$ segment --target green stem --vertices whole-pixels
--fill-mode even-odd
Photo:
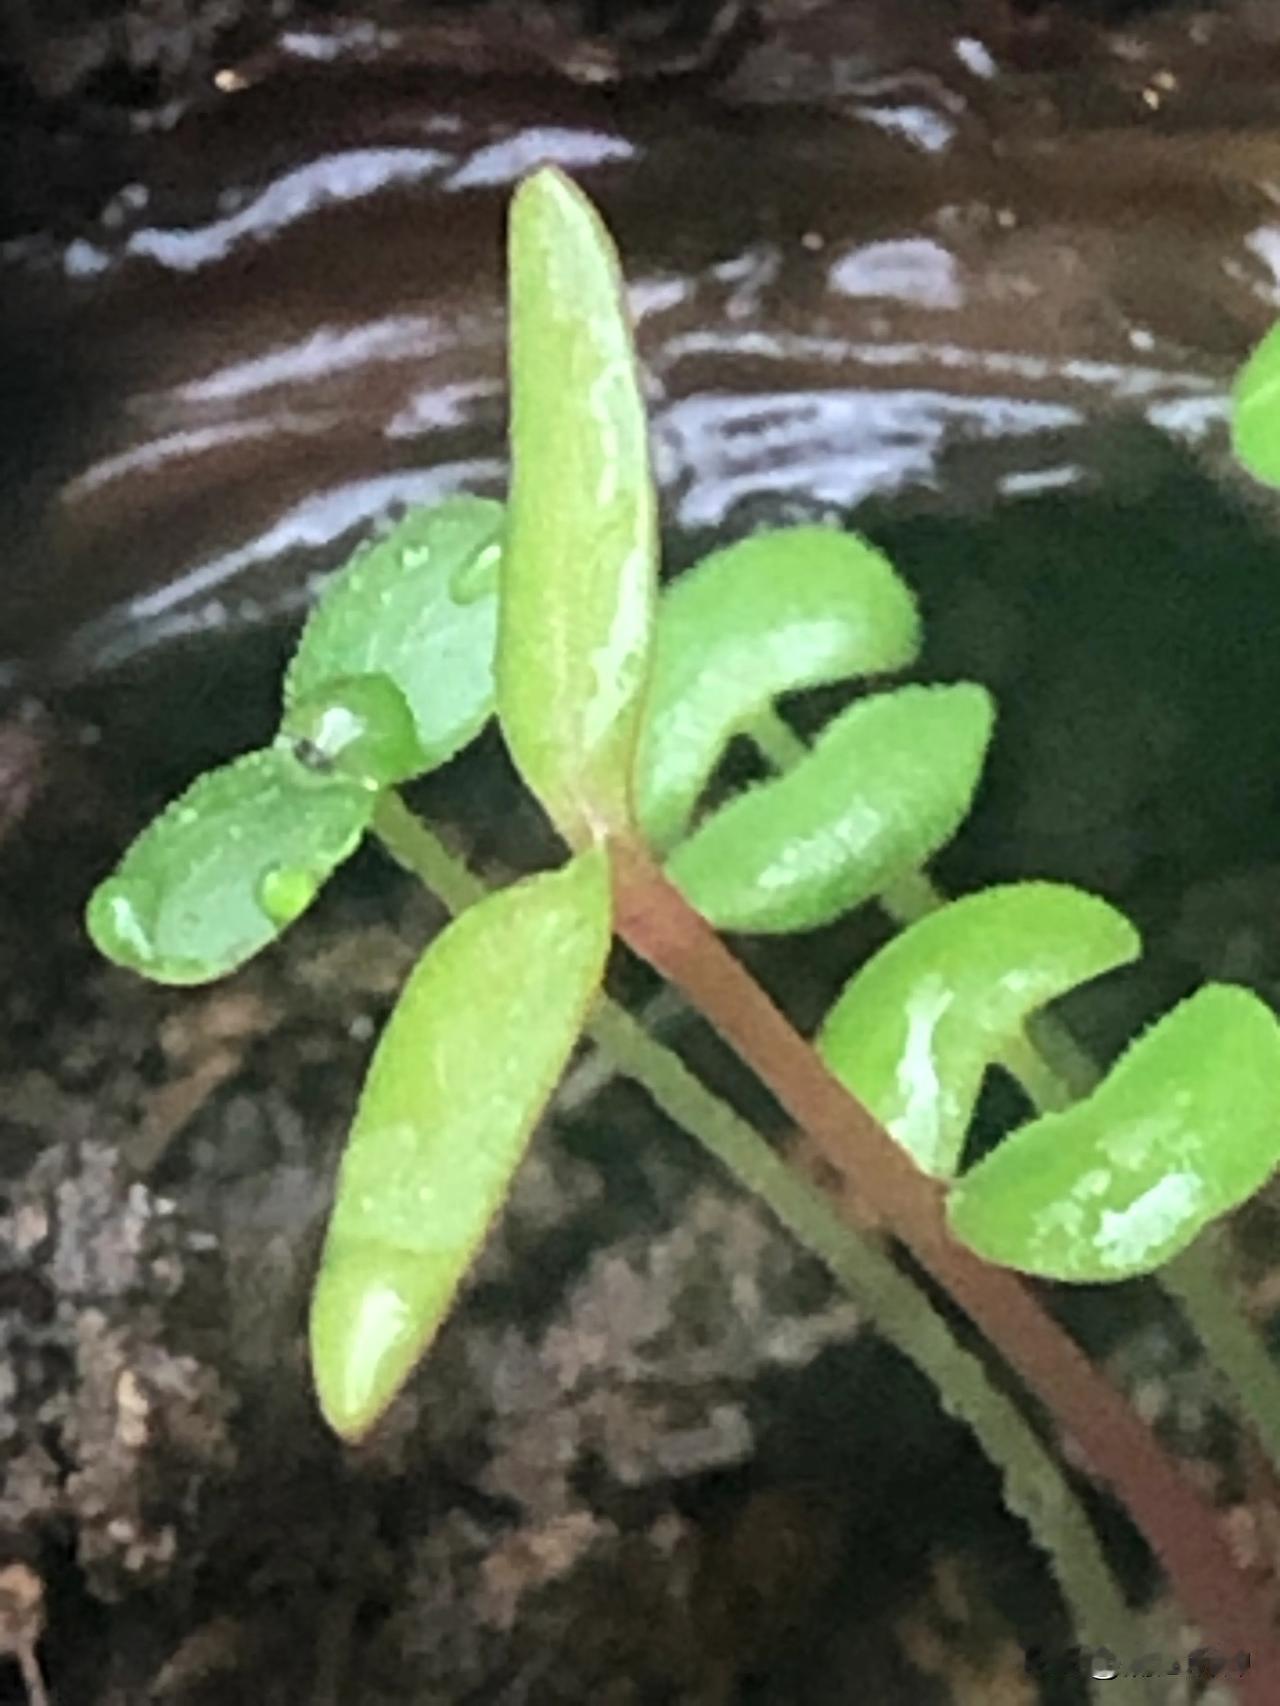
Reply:
[[[1230,1392],[1240,1421],[1257,1439],[1276,1472],[1280,1475],[1280,1368],[1260,1334],[1236,1300],[1212,1230],[1154,1276],[1182,1310]],[[1059,1111],[1092,1092],[1102,1078],[1098,1064],[1054,1015],[1039,1013],[1002,1053],[1001,1063],[1019,1083],[1039,1112]],[[947,897],[925,872],[915,872],[897,880],[877,898],[894,922],[906,927],[946,903]],[[779,769],[790,768],[809,749],[774,710],[752,727],[751,733],[765,757]]]
[[[486,884],[450,853],[424,823],[406,805],[398,793],[389,789],[380,795],[373,817],[374,831],[393,858],[437,897],[451,914],[456,914],[484,899],[489,891]]]
[[[1215,1229],[1211,1228],[1161,1270],[1159,1277],[1166,1291],[1178,1302],[1234,1396],[1242,1419],[1253,1431],[1274,1469],[1280,1473],[1280,1369],[1261,1335],[1236,1302]]]
[[[810,752],[807,744],[774,707],[770,706],[755,716],[745,731],[769,763],[780,772],[786,772],[800,762]]]
[[[849,1228],[822,1194],[781,1158],[752,1126],[706,1088],[673,1051],[656,1041],[626,1009],[606,996],[599,1001],[590,1025],[591,1036],[616,1069],[642,1087],[667,1118],[691,1134],[866,1309],[874,1327],[930,1380],[947,1412],[966,1424],[1003,1475],[1006,1505],[1022,1519],[1052,1564],[1080,1640],[1134,1653],[1143,1647],[1139,1622],[1114,1584],[1103,1550],[1063,1470],[1012,1401],[993,1385],[978,1359],[960,1345],[914,1281],[904,1274],[877,1240]],[[489,891],[393,793],[380,799],[373,826],[390,853],[456,913]]]

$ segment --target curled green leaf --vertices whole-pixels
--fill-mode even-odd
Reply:
[[[503,1200],[534,1128],[563,1070],[603,976],[612,926],[607,856],[593,848],[557,871],[530,878],[477,903],[434,940],[411,975],[379,1042],[363,1090],[342,1167],[311,1311],[312,1362],[321,1408],[336,1432],[356,1439],[374,1425],[430,1343]]]
[[[645,690],[656,587],[657,525],[645,413],[616,253],[598,214],[580,190],[553,168],[527,178],[514,197],[510,216],[511,436],[512,464],[508,535],[503,559],[498,660],[499,710],[505,736],[519,770],[567,841],[575,845],[631,827],[632,772]]]
[[[1233,391],[1231,417],[1233,446],[1237,456],[1247,470],[1259,480],[1280,486],[1280,325],[1276,325],[1261,341],[1237,376]]]
[[[783,933],[818,926],[873,897],[896,878],[918,869],[952,837],[968,812],[980,776],[994,720],[993,702],[984,688],[969,684],[907,687],[857,702],[827,727],[806,758],[784,777],[752,788],[713,815],[674,851],[666,869],[690,902],[720,929]]]
[[[394,530],[362,550],[329,582],[306,625],[285,680],[285,708],[290,717],[334,695],[344,683],[380,676],[389,678],[410,710],[420,748],[412,775],[443,764],[472,739],[492,714],[494,701],[493,661],[497,627],[497,591],[504,511],[499,502],[460,495],[409,514]]]
[[[828,1066],[876,1115],[925,1172],[947,1179],[956,1171],[985,1073],[1018,1035],[1030,1014],[1081,984],[1138,957],[1141,941],[1128,919],[1104,901],[1068,885],[1029,882],[991,888],[952,902],[908,927],[855,974],[827,1016],[816,1044]]]
[[[886,558],[863,539],[829,528],[803,526],[760,534],[710,554],[667,587],[660,602],[638,780],[640,820],[651,845],[666,851],[685,833],[698,798],[729,741],[782,694],[843,679],[902,668],[917,655],[920,633],[914,598]]]
[[[144,830],[90,900],[85,921],[95,945],[107,957],[158,982],[183,985],[212,981],[235,969],[276,938],[308,906],[334,869],[355,850],[371,818],[375,794],[347,777],[323,775],[305,766],[289,751],[277,748],[248,754],[201,777]]]
[[[949,1195],[948,1216],[955,1236],[990,1261],[1053,1279],[1080,1282],[1113,1281],[1152,1271],[1190,1244],[1207,1224],[1242,1203],[1266,1182],[1280,1161],[1280,1026],[1264,1002],[1240,987],[1211,984],[1180,1004],[1133,1044],[1091,1096],[1064,1112],[1047,1115],[1020,1128],[962,1178]]]

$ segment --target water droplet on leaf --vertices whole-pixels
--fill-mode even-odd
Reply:
[[[282,865],[270,867],[263,875],[258,886],[257,898],[263,912],[277,927],[284,928],[293,922],[313,901],[320,885],[313,873],[303,867]]]
[[[322,1408],[333,1428],[345,1438],[359,1438],[383,1411],[409,1373],[431,1335],[431,1325],[423,1325],[423,1261],[395,1250],[362,1244],[342,1253],[325,1268],[313,1299],[311,1329],[316,1380]]]
[[[501,560],[501,546],[495,542],[485,546],[455,570],[449,581],[450,596],[456,604],[469,605],[496,594]]]
[[[391,786],[421,771],[424,761],[413,715],[402,693],[390,678],[379,673],[337,679],[295,704],[282,725],[281,738],[306,771],[325,776],[340,775],[373,789]]]
[[[150,911],[147,893],[137,883],[128,883],[118,878],[110,878],[97,889],[90,902],[87,917],[89,932],[95,944],[104,955],[121,964],[144,965],[154,957],[155,945],[147,915]]]

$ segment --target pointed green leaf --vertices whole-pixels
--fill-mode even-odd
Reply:
[[[603,977],[612,926],[608,869],[603,850],[591,850],[557,871],[531,878],[481,901],[450,925],[428,948],[406,985],[375,1051],[347,1147],[312,1305],[311,1342],[315,1382],[324,1414],[338,1433],[352,1439],[366,1432],[390,1403],[435,1334],[506,1193],[535,1124],[551,1096]]]
[[[1141,942],[1128,919],[1102,900],[1067,885],[1031,882],[991,888],[952,902],[908,927],[855,974],[828,1015],[816,1045],[830,1069],[869,1107],[926,1172],[941,1178],[954,1175],[985,1074],[1035,1011],[1079,985],[1138,957]]]
[[[311,771],[286,750],[276,748],[245,755],[201,777],[144,830],[90,900],[85,921],[94,943],[105,956],[162,984],[197,984],[225,976],[268,944],[304,911],[335,867],[353,853],[369,823],[376,795],[356,782]]]
[[[895,670],[912,661],[919,647],[919,622],[913,597],[886,558],[862,539],[830,528],[802,526],[754,536],[709,555],[668,587],[661,598],[638,779],[640,820],[651,845],[666,851],[685,833],[698,798],[729,741],[782,694],[854,676]]]
[[[1136,1041],[1090,1097],[1062,1113],[1044,1116],[1013,1133],[954,1187],[947,1207],[954,1235],[988,1260],[1049,1278],[1082,1282],[1112,1281],[1152,1271],[1188,1245],[1207,1224],[1244,1201],[1267,1181],[1280,1159],[1280,1026],[1266,1004],[1241,987],[1212,984],[1185,1001]]]
[[[503,559],[498,660],[499,706],[504,733],[518,768],[565,838],[573,845],[631,826],[631,775],[641,716],[656,588],[657,530],[646,421],[616,253],[597,212],[580,190],[555,169],[543,169],[521,184],[513,200],[510,223],[512,469],[508,537]]]
[[[305,627],[285,681],[285,704],[291,714],[334,693],[336,684],[379,675],[389,677],[410,709],[421,748],[412,775],[444,763],[472,739],[493,712],[493,663],[497,624],[497,586],[504,508],[492,500],[461,495],[411,513],[393,531],[361,551],[328,585]]]
[[[988,692],[973,683],[941,687],[911,686],[855,703],[826,728],[808,756],[787,775],[747,791],[715,814],[675,851],[666,869],[690,902],[720,929],[780,933],[817,926],[866,901],[897,877],[917,869],[953,836],[970,808],[992,730],[994,709]]]
[[[1259,480],[1280,486],[1280,325],[1276,325],[1262,340],[1237,376],[1232,397],[1232,433],[1234,449],[1242,464]]]

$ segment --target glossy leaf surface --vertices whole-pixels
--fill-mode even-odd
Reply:
[[[497,625],[497,591],[504,510],[493,500],[462,496],[411,513],[388,535],[361,551],[328,585],[306,625],[285,681],[286,711],[331,695],[337,682],[382,675],[394,682],[412,714],[421,750],[416,766],[419,773],[443,763],[471,740],[492,713],[494,700],[493,664]]]
[[[656,585],[657,531],[646,422],[615,248],[587,197],[559,172],[546,168],[524,181],[514,196],[510,218],[511,430],[512,464],[508,536],[503,560],[498,665],[500,714],[507,743],[526,781],[571,845],[630,826],[631,780],[645,688]]]
[[[1232,438],[1236,456],[1257,479],[1280,486],[1280,324],[1271,330],[1254,351],[1237,377],[1232,396]]]
[[[995,716],[990,696],[979,685],[908,687],[857,702],[827,727],[807,757],[788,774],[747,791],[708,819],[672,856],[666,869],[689,901],[717,927],[739,931],[784,932],[822,925],[875,895],[896,877],[915,870],[948,841],[964,820],[979,779]]]
[[[1030,882],[992,888],[950,903],[910,926],[881,950],[853,977],[823,1023],[817,1047],[830,1068],[880,1119],[924,1171],[940,1178],[955,1174],[985,1072],[1036,1010],[1077,986],[1137,957],[1141,943],[1130,922],[1104,901],[1067,885]]]
[[[948,1214],[954,1235],[990,1261],[1054,1279],[1083,1282],[1113,1281],[1151,1271],[1187,1246],[1209,1222],[1243,1202],[1267,1181],[1280,1159],[1280,1026],[1264,1002],[1240,987],[1212,984],[1190,997],[1134,1043],[1091,1097],[1064,1112],[1047,1115],[1019,1129],[961,1179],[949,1195]]]
[[[913,597],[885,557],[860,538],[828,528],[804,526],[760,534],[709,555],[666,588],[660,603],[639,776],[640,820],[651,845],[666,851],[684,834],[698,798],[728,742],[781,694],[854,676],[895,670],[912,661],[919,647],[919,622]]]
[[[434,1336],[511,1183],[532,1131],[555,1087],[602,979],[612,927],[605,853],[592,849],[558,871],[534,877],[481,901],[451,924],[429,947],[407,982],[379,1043],[364,1086],[342,1167],[312,1308],[311,1339],[315,1381],[324,1413],[338,1434],[358,1438],[378,1419]]]
[[[367,788],[342,777],[328,777],[305,767],[288,751],[276,748],[248,754],[200,778],[135,839],[115,872],[98,887],[88,903],[87,926],[97,948],[110,959],[161,983],[197,984],[224,976],[268,944],[305,910],[336,866],[355,850],[369,822],[376,796]]]

